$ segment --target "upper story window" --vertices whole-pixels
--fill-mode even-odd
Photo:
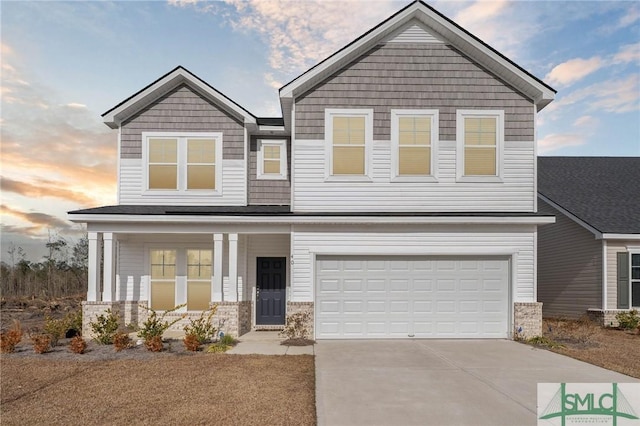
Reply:
[[[203,193],[209,195],[221,191],[221,167],[220,162],[222,154],[222,133],[149,133],[145,132],[142,136],[143,140],[143,159],[145,166],[145,187],[148,193],[161,194],[183,192]]]
[[[437,154],[438,124],[438,110],[391,110],[391,145],[392,177],[396,180],[432,180],[436,173],[435,166],[436,162],[434,159]]]
[[[457,175],[459,180],[499,181],[502,175],[502,165],[504,138],[504,111],[458,110],[457,115]]]
[[[325,131],[327,162],[326,177],[335,177],[349,179],[367,178],[369,173],[372,138],[373,110],[327,109],[325,113]]]
[[[257,141],[258,146],[257,161],[257,179],[282,180],[287,178],[287,153],[285,140],[275,140],[263,139]]]

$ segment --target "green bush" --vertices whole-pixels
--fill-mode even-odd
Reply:
[[[111,309],[107,309],[104,314],[97,316],[95,320],[90,323],[90,326],[94,335],[94,340],[101,344],[112,344],[115,336],[119,328],[118,315],[112,312]]]
[[[193,336],[199,344],[203,344],[211,340],[215,335],[217,330],[214,326],[211,320],[217,309],[217,305],[210,310],[208,315],[204,316],[208,311],[203,311],[198,319],[190,319],[188,324],[184,326],[184,329],[186,336]]]
[[[76,335],[81,335],[82,331],[82,311],[80,310],[73,312],[68,312],[63,319],[55,319],[47,315],[45,318],[45,323],[43,329],[45,334],[51,335],[51,345],[56,346],[59,340],[66,337],[68,330],[74,330]]]
[[[235,339],[232,335],[226,334],[219,338],[218,343],[222,345],[233,346],[236,344],[236,340]]]
[[[640,326],[640,316],[638,315],[638,311],[634,309],[630,311],[620,312],[616,315],[620,328],[628,330],[635,329]]]

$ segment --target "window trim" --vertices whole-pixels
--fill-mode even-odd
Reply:
[[[372,181],[372,169],[373,123],[374,109],[342,109],[325,109],[325,181],[345,182],[362,181]],[[333,175],[333,118],[337,116],[348,117],[364,117],[365,121],[365,134],[364,175]]]
[[[142,142],[142,177],[143,185],[142,192],[144,196],[156,196],[160,197],[164,196],[187,195],[191,197],[201,197],[222,196],[222,166],[223,160],[222,156],[223,132],[142,132],[141,136]],[[160,189],[162,190],[149,189],[149,145],[148,140],[153,138],[172,138],[177,139],[177,190],[172,190]],[[187,139],[215,139],[215,189],[211,190],[207,189],[187,189],[187,173],[188,169],[187,144]]]
[[[438,172],[438,157],[439,135],[439,110],[435,109],[391,109],[391,123],[390,127],[391,137],[391,152],[390,156],[391,162],[391,182],[437,182]],[[431,173],[428,175],[400,175],[399,170],[399,151],[400,147],[399,140],[399,119],[402,117],[427,117],[431,120],[430,169]]]
[[[632,270],[633,272],[633,256],[640,256],[640,249],[634,249],[628,249],[629,255],[629,294],[629,309],[640,309],[640,305],[636,306],[633,305],[633,283],[640,283],[640,279],[633,279]]]
[[[257,139],[257,155],[256,159],[257,163],[256,172],[256,179],[261,180],[286,180],[288,177],[287,171],[288,167],[287,162],[287,141],[284,139]],[[264,155],[263,146],[280,146],[280,174],[270,174],[264,173]]]
[[[503,182],[504,148],[504,110],[456,110],[456,181],[461,182]],[[464,154],[465,150],[464,137],[465,132],[464,119],[469,117],[484,118],[494,118],[496,121],[496,176],[488,176],[474,175],[468,176],[464,174],[465,159]]]

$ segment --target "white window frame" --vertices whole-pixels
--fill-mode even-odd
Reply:
[[[457,110],[456,115],[456,145],[457,149],[456,158],[456,171],[457,181],[462,182],[503,182],[504,150],[504,110]],[[464,119],[469,117],[476,118],[494,118],[496,121],[496,176],[486,176],[476,175],[468,176],[464,174],[464,166],[465,162],[464,153],[465,144],[464,138],[465,132]]]
[[[436,182],[438,174],[438,156],[439,134],[439,110],[433,109],[391,109],[391,123],[390,127],[391,135],[391,182]],[[431,136],[430,175],[400,175],[399,170],[399,151],[400,147],[399,140],[399,119],[402,117],[428,117],[431,121]]]
[[[257,139],[257,174],[256,178],[259,180],[287,180],[287,141],[283,139]],[[270,173],[271,174],[264,173],[264,152],[262,148],[266,146],[280,146],[280,173],[276,174]]]
[[[223,132],[142,132],[142,155],[143,195],[148,196],[156,196],[160,197],[164,196],[187,195],[191,197],[201,197],[222,196],[222,166],[223,160],[222,156]],[[163,190],[149,189],[149,147],[148,140],[155,138],[172,138],[177,139],[177,163],[178,167],[177,186],[176,190]],[[187,139],[215,139],[215,190],[203,189],[187,189]]]
[[[145,252],[145,265],[144,269],[146,278],[146,291],[148,302],[148,306],[152,307],[151,282],[151,250],[172,250],[176,252],[176,265],[175,292],[174,296],[175,306],[187,303],[187,283],[188,279],[187,274],[187,250],[193,249],[196,250],[211,250],[212,254],[212,262],[215,254],[213,246],[201,243],[189,244],[154,243],[152,244],[145,244],[144,248]],[[212,264],[211,291],[212,298],[213,296],[214,270]],[[187,312],[187,305],[179,309],[175,312]],[[201,311],[191,311],[195,313]]]
[[[629,249],[629,270],[628,274],[629,278],[629,309],[640,309],[640,306],[633,306],[633,283],[636,282],[640,283],[640,280],[636,279],[633,279],[632,270],[633,259],[632,259],[634,255],[640,256],[640,249]]]
[[[373,124],[374,109],[325,109],[325,181],[349,182],[356,181],[372,181],[372,170]],[[350,117],[364,117],[365,121],[365,154],[364,175],[333,175],[333,118],[337,116]]]

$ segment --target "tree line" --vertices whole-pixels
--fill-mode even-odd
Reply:
[[[75,295],[87,292],[88,240],[86,234],[75,243],[67,241],[64,237],[51,233],[46,244],[47,253],[41,262],[34,262],[27,260],[25,251],[11,242],[7,251],[9,255],[8,261],[1,261],[0,266],[0,289],[2,297],[23,297],[54,298]]]

